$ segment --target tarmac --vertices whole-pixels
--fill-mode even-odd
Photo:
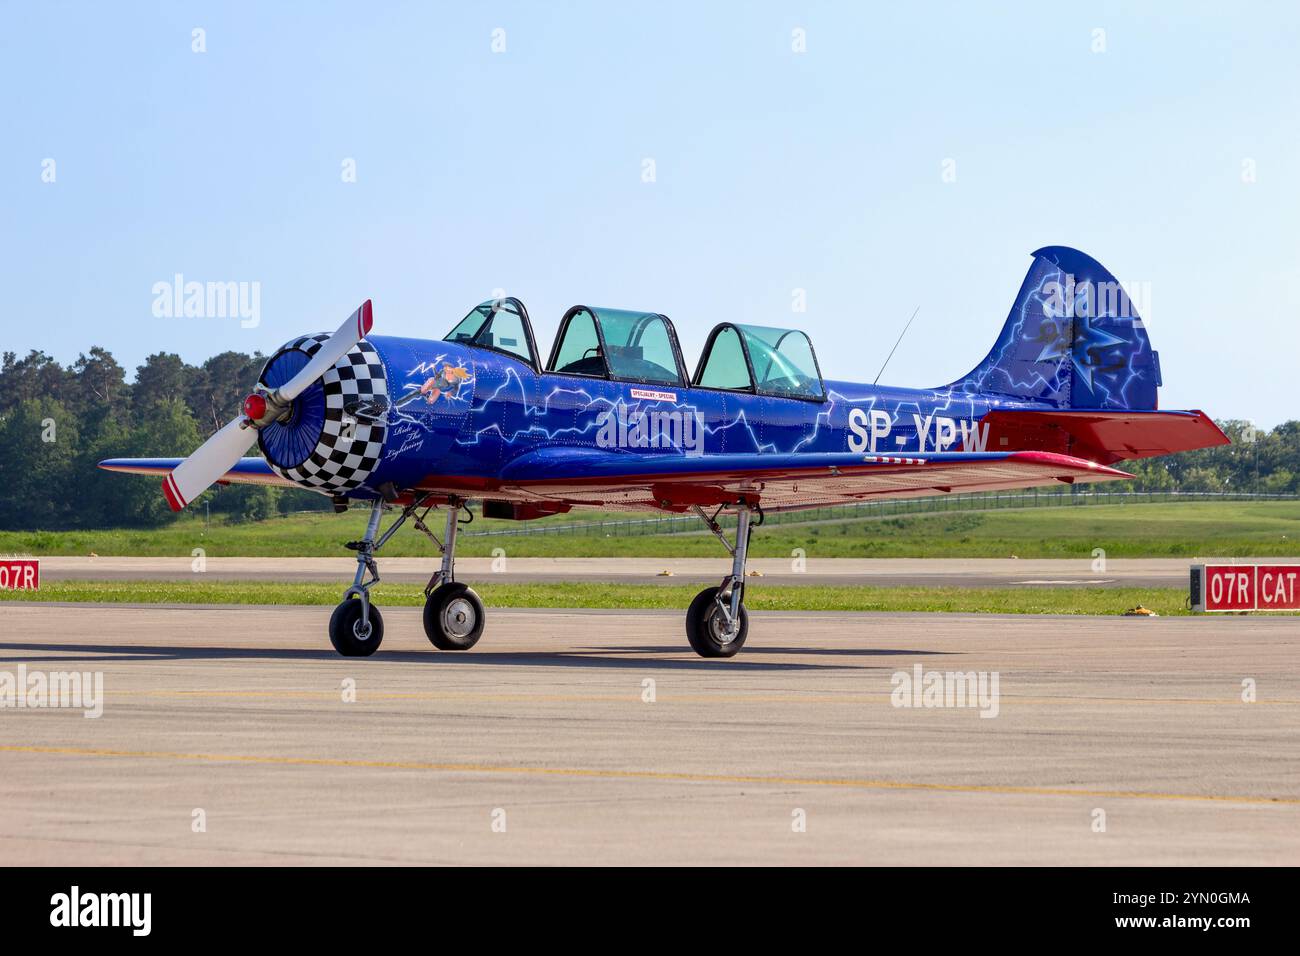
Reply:
[[[76,670],[102,676],[101,717],[86,719],[81,708],[0,708],[0,853],[9,865],[26,864],[1110,864],[1300,864],[1300,626],[1293,618],[1144,618],[755,612],[746,648],[733,660],[705,661],[688,651],[680,614],[655,611],[492,610],[479,646],[465,654],[434,651],[423,635],[418,608],[389,608],[383,647],[370,659],[338,658],[325,637],[329,608],[9,604],[0,609],[0,676]],[[927,697],[920,688],[965,672],[984,695]]]

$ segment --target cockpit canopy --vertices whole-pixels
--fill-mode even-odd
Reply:
[[[574,306],[564,314],[546,369],[552,373],[638,383],[743,392],[778,397],[820,401],[826,397],[817,361],[809,337],[799,330],[723,323],[712,330],[693,380],[688,378],[674,327],[667,317],[657,313]],[[480,303],[446,337],[447,341],[493,350],[519,359],[539,371],[540,364],[527,311],[520,300],[510,297]]]
[[[697,387],[748,392],[764,395],[820,401],[825,396],[818,364],[808,336],[798,330],[723,323],[714,329],[704,350],[694,381]]]
[[[523,303],[513,296],[484,302],[475,307],[443,340],[488,349],[518,358],[536,368],[538,364],[537,352],[529,318]]]
[[[548,371],[649,384],[685,385],[685,376],[676,335],[670,321],[661,314],[579,306],[575,306],[564,315],[548,365]]]

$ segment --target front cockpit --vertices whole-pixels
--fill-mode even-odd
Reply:
[[[537,350],[530,321],[524,304],[512,296],[480,303],[443,339],[457,344],[486,349],[516,358],[528,364],[535,370],[539,368]]]

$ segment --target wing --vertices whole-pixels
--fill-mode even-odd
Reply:
[[[758,497],[766,511],[791,510],[879,498],[912,497],[962,491],[990,491],[1052,484],[1117,480],[1133,477],[1127,473],[1083,459],[1047,452],[942,452],[903,457],[847,453],[710,455],[701,457],[620,455],[597,449],[550,446],[519,457],[506,467],[499,482],[464,484],[449,478],[428,478],[420,487],[430,491],[453,491],[520,501],[565,503],[570,506],[621,509],[666,508],[679,511],[691,506],[730,503],[743,493]]]
[[[217,481],[222,484],[237,483],[258,484],[291,487],[300,487],[293,482],[281,477],[272,470],[265,459],[257,457],[243,457]],[[163,475],[169,474],[185,459],[179,458],[122,458],[104,460],[97,466],[108,471],[136,474]]]

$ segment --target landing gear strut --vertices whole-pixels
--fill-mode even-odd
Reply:
[[[363,540],[348,543],[346,547],[357,552],[357,569],[353,584],[345,593],[343,600],[336,608],[330,620],[329,633],[331,643],[341,655],[351,657],[371,656],[378,648],[383,639],[383,620],[378,608],[371,604],[369,590],[380,579],[374,555],[409,515],[413,507],[406,509],[382,537],[376,539],[384,507],[383,498],[377,498],[372,506]]]
[[[751,532],[751,518],[754,507],[744,500],[737,503],[737,525],[734,545],[728,542],[715,516],[710,517],[697,505],[693,509],[733,556],[732,573],[717,587],[711,587],[699,593],[689,606],[686,617],[686,633],[692,648],[703,658],[733,657],[743,646],[747,636],[748,616],[743,603],[748,546]],[[760,523],[763,515],[759,509]]]
[[[429,640],[437,649],[455,651],[471,649],[477,642],[483,631],[485,616],[484,606],[476,593],[469,586],[454,581],[454,561],[458,527],[458,514],[462,503],[457,499],[449,500],[443,541],[440,545],[443,560],[440,569],[433,575],[425,589],[426,600],[423,617],[424,629]]]
[[[442,564],[425,589],[426,599],[424,622],[426,633],[435,647],[446,650],[468,650],[481,636],[485,617],[483,605],[477,594],[465,585],[454,582],[454,557],[459,515],[464,506],[463,500],[453,497],[447,499],[447,513],[444,540],[440,542],[422,521],[432,506],[427,497],[408,504],[381,536],[379,528],[386,505],[381,497],[373,502],[364,537],[345,546],[357,553],[357,569],[353,583],[331,617],[329,631],[331,643],[341,655],[351,657],[371,656],[383,640],[384,627],[382,615],[370,599],[370,589],[381,580],[374,556],[409,518],[415,527],[436,543],[442,555]]]

